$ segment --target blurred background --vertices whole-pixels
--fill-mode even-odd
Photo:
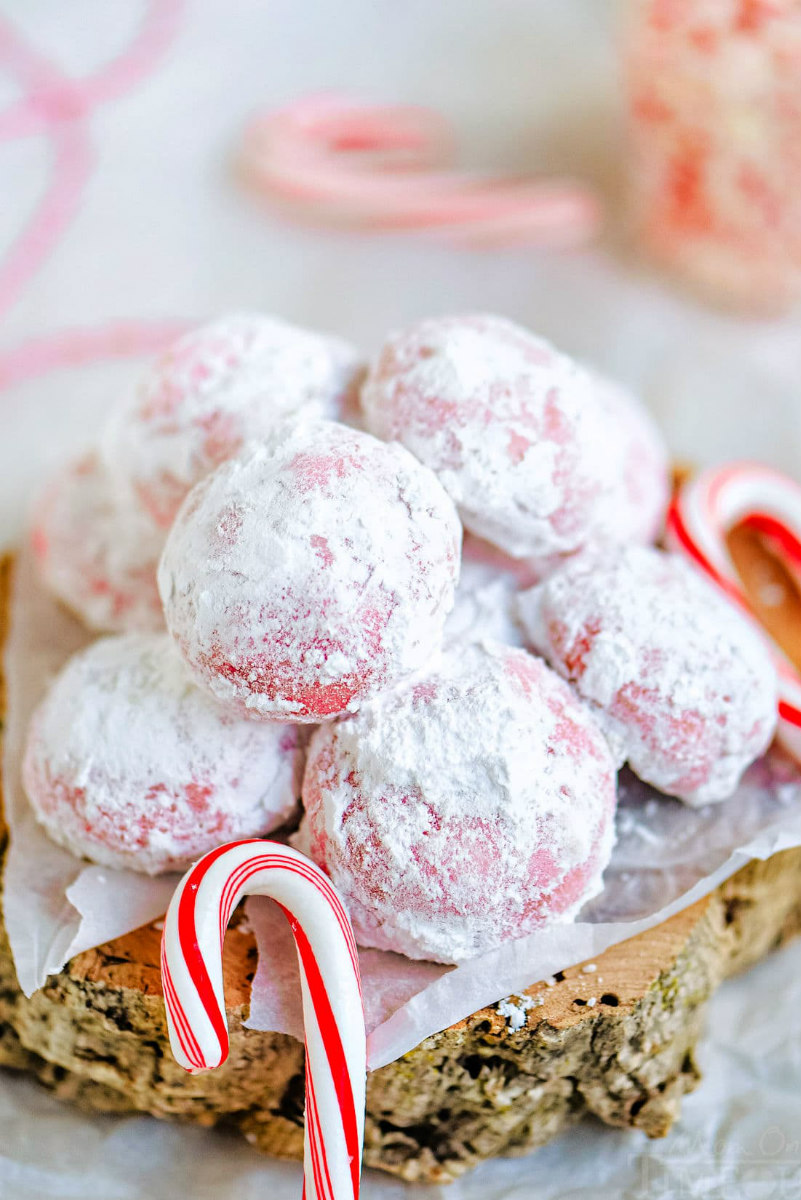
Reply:
[[[676,460],[706,464],[737,456],[759,457],[801,478],[801,316],[792,296],[800,228],[791,228],[786,255],[772,242],[765,252],[788,267],[773,296],[749,285],[762,245],[719,287],[696,269],[706,240],[732,213],[698,212],[687,160],[675,185],[696,221],[670,243],[646,228],[642,207],[664,146],[652,132],[656,98],[632,105],[642,79],[663,78],[682,95],[687,45],[671,23],[688,12],[687,0],[435,0],[185,0],[0,0],[0,533],[7,544],[18,535],[32,489],[46,473],[92,437],[109,404],[135,381],[145,362],[178,331],[230,309],[256,308],[345,336],[372,353],[388,331],[423,316],[477,309],[508,315],[638,390],[664,428]],[[573,177],[592,189],[604,211],[600,234],[583,246],[545,249],[518,239],[474,247],[441,236],[332,227],[272,202],[241,171],[243,136],[251,119],[325,88],[370,102],[427,106],[453,127],[459,166],[497,176]],[[591,1129],[569,1143],[576,1196],[735,1195],[750,1161],[781,1189],[797,1169],[785,1084],[793,1077],[785,1046],[759,1025],[760,996],[787,990],[788,971],[772,960],[719,997],[706,1054],[718,1082],[687,1101],[685,1121],[667,1149],[643,1148],[637,1135]],[[180,1134],[142,1119],[112,1123],[67,1112],[30,1085],[2,1083],[0,1193],[15,1199],[66,1194],[132,1197],[170,1194],[169,1181],[199,1197],[228,1195],[235,1175],[238,1196],[298,1194],[296,1168],[266,1164],[239,1147],[235,1174],[228,1145],[194,1129]],[[712,13],[706,33],[693,32],[695,52],[711,55],[708,69],[691,60],[699,129],[689,148],[713,154],[720,129],[752,140],[757,158],[788,155],[765,134],[777,112],[801,145],[801,76],[789,34],[767,56],[759,24],[770,8],[785,8],[800,40],[798,4],[731,0],[741,37],[731,58],[712,26],[726,4],[692,0],[689,8]],[[533,1179],[542,1198],[565,1151],[564,1139],[524,1166],[498,1163],[447,1195],[528,1198]],[[798,216],[798,176],[794,196],[748,193],[776,221]],[[756,1029],[761,1061],[743,1065],[735,1050],[742,1028]],[[434,1195],[370,1180],[367,1195]],[[778,60],[782,83],[776,98],[771,72]],[[729,245],[722,258],[738,264],[738,247]],[[50,1173],[39,1165],[50,1154],[59,1165]]]
[[[631,249],[632,158],[627,149],[622,46],[627,36],[651,73],[644,42],[631,42],[631,28],[672,4],[599,0],[437,0],[342,0],[335,6],[313,0],[239,0],[232,6],[217,0],[70,0],[0,0],[0,302],[0,383],[7,461],[0,484],[0,521],[6,538],[16,529],[31,482],[92,431],[105,407],[172,331],[232,308],[258,308],[342,334],[371,351],[389,330],[420,316],[474,308],[511,316],[640,390],[662,424],[678,459],[707,462],[744,454],[770,460],[797,476],[801,462],[801,327],[797,308],[767,318],[707,306]],[[489,173],[577,177],[595,188],[605,213],[601,235],[586,247],[552,251],[523,243],[468,249],[438,237],[319,228],[290,221],[244,180],[236,163],[249,119],[319,89],[335,89],[367,101],[427,105],[453,126],[459,164]]]

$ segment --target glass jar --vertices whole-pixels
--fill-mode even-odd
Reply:
[[[744,310],[769,313],[785,310],[801,296],[801,0],[630,0],[625,39],[625,70],[634,220],[642,250],[716,302]]]

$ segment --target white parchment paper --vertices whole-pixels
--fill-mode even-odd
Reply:
[[[602,893],[587,906],[575,923],[547,927],[455,968],[411,961],[391,953],[363,949],[361,959],[369,1038],[368,1061],[372,1070],[394,1060],[430,1035],[479,1009],[651,927],[706,894],[750,858],[763,858],[801,842],[801,776],[786,759],[773,755],[753,765],[735,796],[725,803],[694,809],[659,795],[624,772],[617,821],[618,839]],[[10,838],[4,881],[4,916],[20,982],[28,995],[73,954],[127,932],[163,913],[176,881],[86,865],[51,843],[36,824],[20,783],[20,764],[29,714],[56,670],[87,639],[76,623],[50,599],[39,584],[28,551],[22,551],[15,573],[10,633],[6,649],[8,712],[3,774]],[[268,899],[249,898],[246,911],[259,945],[259,963],[252,990],[250,1027],[302,1036],[302,1018],[296,960],[290,932],[278,909]]]

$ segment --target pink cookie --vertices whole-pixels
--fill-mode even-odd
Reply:
[[[357,708],[368,697],[424,666],[438,649],[458,574],[461,530],[453,505],[433,474],[399,445],[385,445],[367,434],[329,422],[286,425],[238,459],[224,465],[193,490],[170,532],[158,576],[168,626],[197,680],[235,710],[265,719],[316,722]]]
[[[518,559],[527,559],[540,575],[548,573],[560,559],[598,541],[624,542],[642,536],[643,518],[620,483],[621,447],[633,437],[629,407],[607,402],[591,375],[544,341],[508,321],[493,316],[473,315],[427,320],[393,337],[384,347],[363,386],[362,401],[368,427],[380,437],[399,440],[437,474],[457,506],[466,528]]]
[[[663,532],[671,488],[670,468],[667,448],[661,432],[644,406],[634,395],[612,380],[593,372],[593,379],[597,397],[604,411],[608,428],[615,430],[615,446],[612,457],[616,467],[614,485],[600,502],[594,518],[599,531],[610,531],[606,540],[612,543],[650,544],[657,540]]]
[[[343,340],[302,329],[266,315],[246,313],[228,316],[187,334],[174,344],[155,365],[129,403],[112,418],[104,439],[104,455],[117,473],[128,481],[146,510],[161,528],[168,529],[187,491],[221,463],[237,454],[248,440],[261,438],[286,416],[337,417],[355,391],[362,365],[356,350]]]
[[[102,639],[69,660],[31,718],[22,779],[38,820],[52,839],[74,853],[102,864],[151,874],[183,869],[202,854],[231,839],[267,834],[295,815],[301,763],[296,726],[260,725],[232,717],[193,683],[167,634],[131,634]]]
[[[91,629],[102,633],[130,630],[157,630],[165,625],[156,583],[156,567],[164,538],[125,496],[116,495],[110,479],[95,455],[90,454],[70,465],[56,477],[43,494],[34,510],[31,538],[40,573],[48,588]]]
[[[322,727],[313,735],[303,785],[305,817],[296,841],[328,874],[344,898],[360,944],[445,962],[463,961],[550,922],[569,920],[600,888],[601,874],[611,855],[616,797],[614,763],[602,733],[585,707],[546,665],[523,651],[489,643],[457,647],[444,655],[438,668],[383,695],[352,718]]]
[[[728,798],[736,788],[743,771],[770,744],[777,720],[776,675],[764,642],[732,605],[678,557],[647,548],[630,547],[601,558],[584,555],[520,597],[520,614],[530,645],[550,662],[595,709],[616,751],[644,781],[695,806]]]

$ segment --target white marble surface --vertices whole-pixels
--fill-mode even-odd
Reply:
[[[316,87],[339,87],[372,97],[432,103],[455,122],[465,163],[516,171],[574,169],[602,185],[613,215],[621,211],[612,3],[595,0],[403,0],[304,0],[192,0],[175,13],[175,38],[162,63],[122,96],[62,129],[67,143],[80,123],[87,177],[64,231],[29,278],[9,282],[9,257],[53,175],[54,143],[39,135],[0,141],[0,537],[16,538],[31,489],[55,462],[90,438],[109,401],[133,380],[142,361],[134,358],[45,371],[12,386],[1,386],[20,345],[33,339],[61,345],[65,329],[101,330],[111,321],[195,320],[234,306],[256,306],[343,333],[372,350],[386,330],[418,316],[471,307],[509,314],[642,390],[664,426],[676,456],[702,461],[754,454],[801,476],[801,326],[797,315],[776,323],[752,323],[706,311],[612,251],[615,238],[590,251],[555,257],[521,249],[472,253],[413,239],[324,233],[280,224],[236,185],[229,160],[243,121],[252,112]],[[686,1104],[679,1128],[661,1144],[587,1125],[527,1161],[490,1164],[447,1194],[461,1199],[518,1200],[529,1197],[790,1197],[799,1187],[798,951],[790,949],[724,989],[713,1005],[711,1033],[701,1052],[708,1079]],[[91,1120],[57,1104],[28,1082],[1,1077],[0,1084],[0,1196],[13,1200],[47,1197],[238,1197],[299,1195],[298,1170],[266,1162],[235,1142],[208,1133],[135,1120]],[[20,98],[12,73],[8,24],[66,74],[86,75],[124,48],[141,22],[146,0],[0,1],[0,114]],[[400,1196],[406,1189],[372,1176],[365,1191],[371,1198]],[[158,0],[167,20],[173,0]]]

